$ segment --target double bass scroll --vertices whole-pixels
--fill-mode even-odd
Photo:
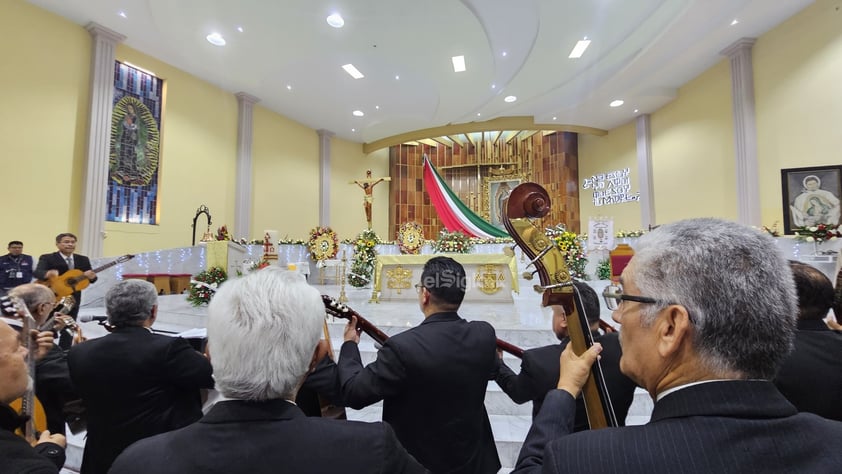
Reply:
[[[572,283],[572,279],[566,265],[564,255],[551,238],[533,221],[547,215],[550,210],[550,198],[545,189],[536,183],[523,183],[512,191],[505,205],[504,225],[513,239],[534,266],[540,280],[540,285],[535,285],[536,291],[542,292],[542,306],[561,305],[567,314],[568,330],[571,348],[578,355],[584,353],[594,342],[578,291]],[[599,361],[595,361],[590,375],[582,391],[589,423],[591,429],[618,426]]]

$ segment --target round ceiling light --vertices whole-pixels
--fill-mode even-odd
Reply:
[[[517,99],[517,97],[512,95],[508,95],[510,96],[506,96],[504,99],[505,102],[510,103],[515,102]]]
[[[212,44],[216,46],[222,46],[226,45],[226,42],[222,35],[216,32],[206,35],[206,40]]]
[[[365,113],[360,110],[355,110],[351,113],[355,116],[358,117],[363,117]]]
[[[337,13],[333,13],[326,18],[327,23],[332,27],[337,28],[342,28],[345,22],[341,15]]]
[[[618,107],[623,105],[625,101],[618,99],[611,102],[610,102],[609,106],[612,107]]]

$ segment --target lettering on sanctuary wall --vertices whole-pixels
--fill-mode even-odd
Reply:
[[[640,200],[640,192],[632,192],[630,182],[630,168],[623,169],[597,174],[583,180],[583,189],[593,189],[593,202],[595,206],[599,206],[638,201]]]

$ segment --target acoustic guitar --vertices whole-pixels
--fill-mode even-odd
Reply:
[[[535,291],[542,293],[542,306],[562,305],[567,315],[569,343],[575,354],[580,355],[593,345],[594,343],[580,295],[574,285],[565,261],[564,255],[552,239],[547,236],[542,226],[538,225],[539,219],[547,215],[550,209],[550,196],[543,187],[535,183],[524,183],[513,189],[504,206],[505,215],[503,221],[506,229],[530,261],[528,265],[533,265],[540,280],[540,285],[534,285]],[[592,367],[590,376],[582,390],[588,421],[591,429],[618,426],[600,362],[596,361]]]
[[[30,442],[36,441],[41,432],[47,429],[47,420],[45,412],[40,402],[36,397],[34,385],[35,375],[35,349],[30,333],[37,328],[37,324],[25,304],[18,298],[3,296],[0,299],[0,312],[7,316],[20,318],[22,322],[21,337],[22,345],[28,350],[27,363],[29,375],[33,381],[30,388],[19,398],[13,401],[10,406],[22,416],[27,418],[23,430],[16,430],[16,433]]]
[[[44,285],[52,289],[58,299],[71,295],[76,292],[86,288],[90,285],[90,280],[81,269],[71,269],[58,276],[49,277],[45,280],[38,280],[37,283]],[[128,254],[118,258],[115,260],[99,267],[92,269],[93,273],[97,273],[107,269],[117,264],[122,263],[134,258],[134,255]]]

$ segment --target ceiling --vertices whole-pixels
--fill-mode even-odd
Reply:
[[[813,0],[236,0],[27,0],[82,25],[93,21],[126,36],[125,44],[231,92],[245,92],[260,99],[260,105],[315,129],[326,129],[347,140],[368,143],[422,129],[512,117],[536,123],[536,128],[589,127],[606,131],[629,121],[639,114],[653,112],[676,97],[678,88],[723,58],[719,52],[742,37],[757,37],[804,8]],[[585,37],[592,42],[581,59],[567,59],[574,44]],[[325,18],[336,11],[346,20],[343,28],[329,27]],[[467,71],[455,73],[450,57],[464,54]],[[366,77],[354,80],[340,66],[352,62]],[[205,37],[216,31],[228,42],[222,47],[211,45]],[[624,105],[612,109],[608,102],[622,98]],[[513,103],[503,101],[509,94],[518,97]],[[364,113],[363,118],[351,115],[356,109]]]

